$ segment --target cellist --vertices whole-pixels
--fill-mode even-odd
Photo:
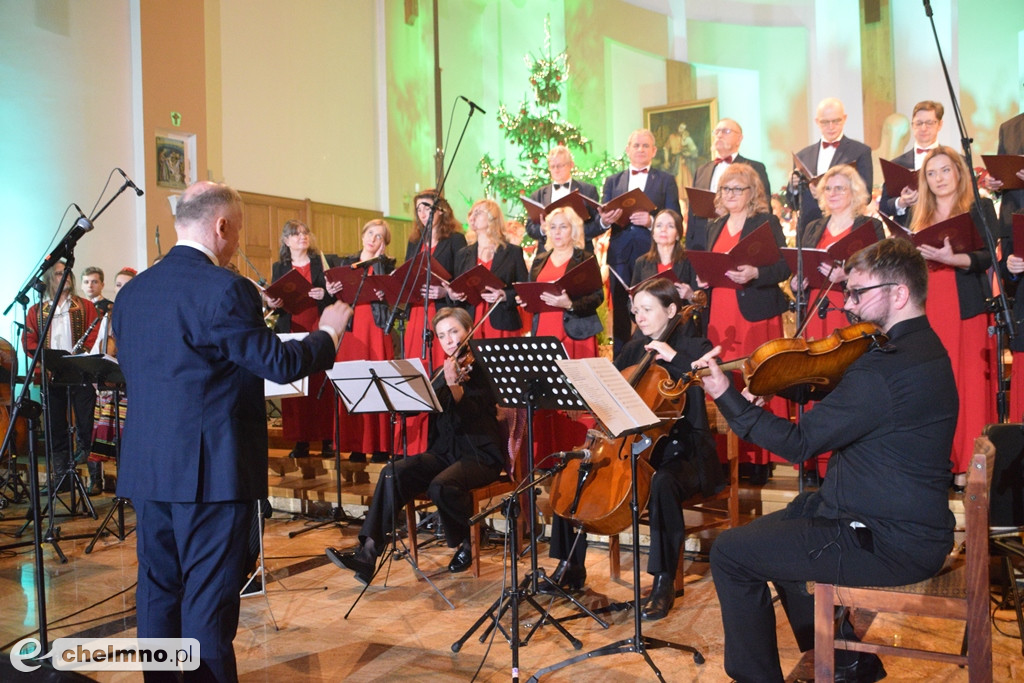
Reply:
[[[672,607],[675,597],[674,580],[681,546],[685,537],[685,525],[681,505],[684,500],[698,492],[709,494],[721,488],[724,478],[708,423],[703,388],[695,385],[687,390],[685,411],[667,436],[654,444],[650,457],[655,473],[651,483],[649,507],[651,542],[647,571],[654,576],[653,589],[641,615],[645,620],[663,619]],[[614,361],[620,371],[638,363],[649,352],[655,354],[656,363],[665,368],[674,380],[691,371],[691,364],[712,349],[709,339],[696,335],[692,322],[682,320],[664,341],[660,341],[682,308],[682,302],[675,286],[668,279],[659,278],[643,283],[633,295],[633,312],[639,329]],[[569,520],[555,515],[551,537],[550,556],[561,560],[552,577],[564,589],[581,590],[587,577],[584,563],[587,545],[585,532],[576,537],[576,531]]]

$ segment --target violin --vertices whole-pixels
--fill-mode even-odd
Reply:
[[[502,301],[500,298],[498,301],[494,302],[481,318],[469,331],[465,338],[458,345],[452,355],[456,358],[460,368],[459,379],[459,383],[462,383],[469,371],[474,360],[472,353],[470,351],[469,343],[472,339],[475,333],[489,317]],[[442,363],[441,367],[437,368],[431,378],[431,383],[433,384],[443,377],[444,367]]]
[[[591,451],[590,459],[570,460],[552,479],[550,503],[555,514],[580,523],[588,532],[604,535],[618,534],[629,526],[632,516],[630,505],[633,481],[630,456],[633,445],[647,436],[653,444],[668,434],[685,409],[685,388],[673,396],[672,391],[678,386],[664,367],[656,363],[657,351],[648,351],[640,362],[620,371],[652,411],[662,419],[660,423],[642,433],[612,438],[594,430],[589,433],[586,443],[578,448]],[[636,488],[641,511],[645,508],[650,496],[650,483],[655,471],[649,460],[653,448],[649,446],[638,458]],[[695,293],[695,304],[685,307],[668,325],[657,341],[667,342],[677,327],[695,315],[706,305],[706,294]]]
[[[808,390],[806,400],[819,400],[832,391],[841,379],[847,368],[873,345],[883,345],[888,339],[873,323],[861,322],[833,331],[830,335],[819,340],[806,340],[800,337],[771,340],[762,344],[748,357],[720,364],[722,371],[740,370],[750,393],[756,396],[770,396],[805,386]],[[680,381],[708,376],[705,368],[689,374]]]

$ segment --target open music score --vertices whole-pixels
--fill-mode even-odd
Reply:
[[[909,239],[918,247],[926,245],[936,248],[943,248],[945,240],[948,236],[952,248],[955,253],[965,253],[978,250],[983,248],[983,243],[970,213],[963,213],[935,224],[929,227],[914,233],[885,215],[880,213],[884,223],[888,226],[893,237]]]
[[[595,257],[592,256],[567,272],[560,278],[554,282],[522,282],[513,284],[517,294],[523,302],[525,307],[530,313],[553,312],[561,312],[563,309],[547,305],[540,298],[543,293],[558,295],[564,290],[570,298],[577,298],[600,289],[603,285],[600,270]]]
[[[902,193],[903,189],[908,187],[915,191],[918,189],[918,173],[912,169],[908,169],[904,167],[885,159],[879,159],[879,160],[884,179],[884,184],[889,195],[897,197]]]
[[[711,220],[715,220],[718,216],[715,204],[715,199],[716,193],[711,191],[692,187],[685,187],[685,191],[690,210],[695,216]]]
[[[487,287],[500,290],[506,289],[505,283],[482,264],[478,265],[452,280],[448,289],[455,294],[466,295],[465,303],[476,306],[483,301],[481,295]]]
[[[646,404],[636,391],[607,358],[585,358],[581,359],[557,359],[557,364],[578,394],[582,397],[598,420],[613,437],[618,437],[626,433],[640,431],[660,423],[660,419]]]
[[[591,199],[582,195],[578,190],[574,190],[568,194],[545,205],[525,196],[519,196],[531,222],[542,223],[545,217],[556,209],[564,207],[572,208],[577,215],[586,222],[590,215],[587,205],[596,207],[600,205]]]
[[[287,398],[304,396],[308,396],[308,383],[309,379],[308,376],[283,384],[264,379],[264,393],[266,399],[275,398]],[[277,336],[283,343],[292,340],[301,340],[308,336],[309,332],[299,332],[297,333],[278,333]]]
[[[629,226],[630,222],[630,216],[636,212],[648,212],[653,213],[657,208],[651,201],[638,187],[612,199],[599,207],[602,212],[607,212],[622,208],[622,214],[615,224],[621,227]]]
[[[1024,156],[1018,155],[981,155],[987,170],[992,177],[1004,183],[1001,190],[1024,189],[1024,181],[1015,175],[1024,168]]]
[[[295,315],[315,306],[317,302],[308,295],[313,285],[305,279],[299,271],[293,269],[264,289],[268,299],[282,299],[282,308],[291,315]]]
[[[779,249],[767,220],[751,233],[739,241],[729,252],[723,253],[710,251],[692,250],[686,252],[699,277],[711,287],[738,289],[742,287],[725,276],[726,271],[734,270],[743,265],[761,267],[774,264],[781,258]]]
[[[809,287],[819,289],[827,284],[826,277],[818,270],[821,264],[838,267],[857,251],[876,242],[877,237],[870,222],[865,222],[847,235],[831,245],[827,249],[807,248],[802,249],[804,264],[803,272],[805,277],[809,282]],[[790,247],[780,249],[794,276],[797,272],[798,249]]]

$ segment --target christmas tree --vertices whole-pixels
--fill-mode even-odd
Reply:
[[[524,59],[529,73],[529,80],[533,93],[532,101],[525,99],[512,111],[504,104],[498,109],[497,120],[507,139],[520,149],[516,160],[495,162],[489,155],[484,155],[478,165],[486,196],[499,199],[510,218],[524,219],[525,213],[518,197],[529,194],[549,181],[547,165],[547,152],[556,145],[563,144],[571,150],[589,154],[591,150],[591,142],[577,126],[564,118],[559,108],[569,73],[569,61],[566,51],[552,57],[550,22],[546,19],[543,52],[539,59],[527,54]],[[572,177],[599,185],[604,177],[624,168],[623,158],[611,159],[606,152],[597,164],[586,169],[577,166]]]

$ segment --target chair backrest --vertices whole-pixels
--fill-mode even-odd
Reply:
[[[513,481],[518,481],[521,475],[522,465],[520,458],[524,438],[526,431],[526,408],[514,408],[502,406],[497,406],[498,419],[502,437],[505,441],[507,450],[507,461],[504,468]]]
[[[990,524],[994,527],[1024,527],[1024,426],[1020,423],[986,425],[984,433],[995,447],[996,457],[990,472],[992,482],[990,493]]]

